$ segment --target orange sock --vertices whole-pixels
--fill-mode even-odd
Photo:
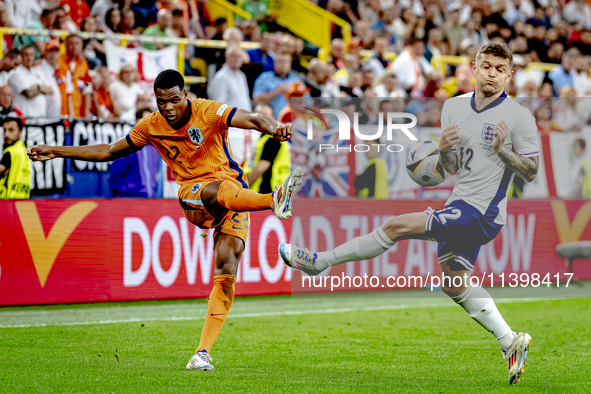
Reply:
[[[272,194],[260,194],[254,191],[240,187],[229,181],[224,181],[219,185],[217,198],[219,203],[224,207],[232,211],[238,212],[249,211],[253,211],[272,208],[273,200]]]
[[[226,318],[231,308],[234,296],[236,277],[232,275],[214,275],[214,286],[208,300],[208,309],[200,340],[199,346],[196,352],[204,349],[209,353],[220,332]]]

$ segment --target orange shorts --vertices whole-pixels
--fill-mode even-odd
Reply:
[[[179,202],[185,213],[185,217],[190,211],[192,219],[191,223],[202,229],[206,229],[215,228],[214,237],[217,237],[221,233],[236,236],[246,242],[250,220],[249,212],[240,212],[228,211],[223,218],[217,220],[207,212],[202,202],[201,193],[203,189],[211,181],[203,182],[187,183],[181,186],[178,192]],[[196,215],[194,211],[200,211]]]

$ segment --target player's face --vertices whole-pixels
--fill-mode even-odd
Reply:
[[[187,94],[186,90],[180,90],[178,86],[168,89],[162,89],[158,88],[156,92],[156,100],[159,111],[169,124],[175,124],[180,121],[187,110]]]
[[[483,93],[485,97],[489,96],[493,96],[504,89],[505,85],[513,74],[511,68],[509,59],[505,59],[488,54],[484,54],[477,58],[474,64],[474,71],[477,81],[477,87],[481,93]]]

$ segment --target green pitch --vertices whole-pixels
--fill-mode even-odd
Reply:
[[[116,392],[247,393],[388,392],[466,393],[470,392],[511,393],[591,393],[591,301],[586,299],[529,301],[525,300],[498,300],[499,309],[513,328],[529,332],[534,337],[524,375],[516,387],[508,386],[506,367],[497,343],[492,336],[471,320],[461,308],[448,299],[325,298],[314,299],[281,297],[238,298],[213,350],[215,372],[187,371],[185,366],[197,346],[206,306],[204,300],[97,304],[38,307],[0,308],[0,392]]]

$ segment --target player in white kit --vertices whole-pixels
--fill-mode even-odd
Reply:
[[[449,277],[469,277],[474,266],[480,247],[494,239],[505,223],[508,188],[515,174],[530,182],[536,178],[539,161],[536,122],[528,109],[506,95],[503,88],[513,74],[512,52],[504,45],[491,42],[480,49],[473,64],[473,68],[477,83],[475,92],[447,100],[442,109],[441,122],[443,131],[439,145],[440,162],[448,173],[458,175],[455,187],[444,209],[408,214],[390,218],[386,223],[369,234],[355,238],[327,252],[313,252],[287,244],[280,245],[279,251],[286,264],[315,276],[330,266],[347,262],[372,259],[388,250],[398,241],[408,239],[429,239],[438,241],[438,259],[443,273]],[[442,290],[466,310],[470,316],[495,336],[500,345],[509,370],[509,384],[516,384],[522,374],[531,338],[530,334],[513,332],[501,315],[489,293],[481,287],[467,286],[465,279],[459,288],[448,282],[443,283]]]

